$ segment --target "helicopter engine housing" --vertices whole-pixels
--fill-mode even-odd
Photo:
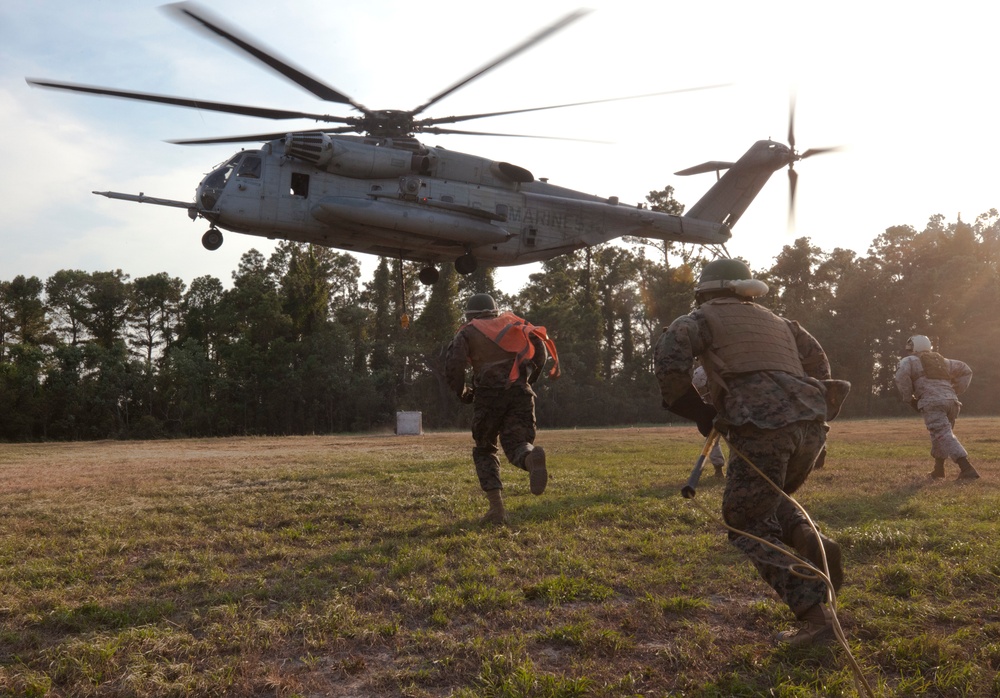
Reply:
[[[396,148],[332,138],[325,133],[290,133],[285,138],[285,151],[287,155],[308,162],[329,173],[355,178],[370,179],[393,177],[427,170],[427,155]]]

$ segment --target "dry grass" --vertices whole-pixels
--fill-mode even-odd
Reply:
[[[525,475],[508,466],[503,470],[512,525],[499,531],[477,525],[485,504],[470,462],[471,440],[466,433],[52,444],[0,445],[0,691],[10,696],[411,696],[856,695],[840,650],[791,651],[771,644],[770,635],[791,618],[706,515],[717,511],[722,485],[707,474],[694,507],[678,496],[701,444],[693,428],[544,431],[538,439],[550,455],[550,486],[542,498],[528,495]],[[835,422],[826,469],[816,472],[799,497],[816,520],[846,547],[847,581],[841,593],[841,620],[878,695],[996,695],[1000,688],[1000,554],[996,553],[1000,443],[997,418],[961,418],[957,432],[985,478],[969,483],[929,480],[928,438],[920,420]]]

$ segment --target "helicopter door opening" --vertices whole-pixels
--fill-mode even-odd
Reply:
[[[309,198],[312,179],[308,173],[289,171],[284,168],[271,168],[268,172],[265,183],[268,191],[281,191],[281,196],[265,198],[265,210],[262,215],[263,223],[274,226],[276,232],[280,229],[286,234],[291,234],[293,227],[297,234],[302,234],[307,220],[311,219],[309,212]]]
[[[308,199],[310,178],[308,174],[293,172],[290,179],[290,193],[292,196],[296,196]]]

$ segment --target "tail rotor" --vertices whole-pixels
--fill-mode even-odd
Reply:
[[[795,231],[795,208],[798,174],[794,167],[795,162],[817,155],[841,150],[840,146],[808,149],[801,154],[796,151],[795,126],[796,99],[793,93],[789,105],[789,122],[787,139],[791,154],[788,165],[789,195],[788,231]]]

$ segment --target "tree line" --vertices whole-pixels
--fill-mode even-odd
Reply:
[[[662,327],[692,308],[693,290],[701,266],[710,259],[702,248],[630,239],[627,245],[601,245],[549,260],[516,295],[499,293],[490,268],[462,278],[446,264],[437,283],[427,288],[416,279],[420,266],[383,257],[369,282],[361,283],[360,265],[354,257],[322,247],[282,242],[268,258],[254,249],[243,255],[228,288],[212,275],[195,278],[189,285],[165,272],[133,279],[121,271],[60,270],[47,279],[21,276],[0,283],[0,439],[10,441],[302,434],[393,429],[397,410],[420,410],[425,428],[467,427],[471,412],[448,391],[443,374],[444,350],[460,324],[464,298],[476,292],[492,293],[501,305],[547,328],[559,348],[563,378],[539,381],[538,422],[544,428],[659,423],[672,419],[661,407],[652,370],[652,347]],[[897,416],[910,409],[895,395],[892,379],[907,336],[926,333],[941,353],[970,363],[976,375],[963,399],[965,411],[980,414],[1000,413],[997,306],[1000,299],[1000,215],[994,209],[970,223],[933,217],[923,229],[894,226],[874,239],[865,257],[841,248],[826,252],[802,237],[783,248],[770,268],[753,270],[772,290],[760,302],[805,326],[826,348],[836,377],[851,381],[854,387],[842,413],[846,417]],[[669,187],[646,198],[654,208],[681,213]]]

